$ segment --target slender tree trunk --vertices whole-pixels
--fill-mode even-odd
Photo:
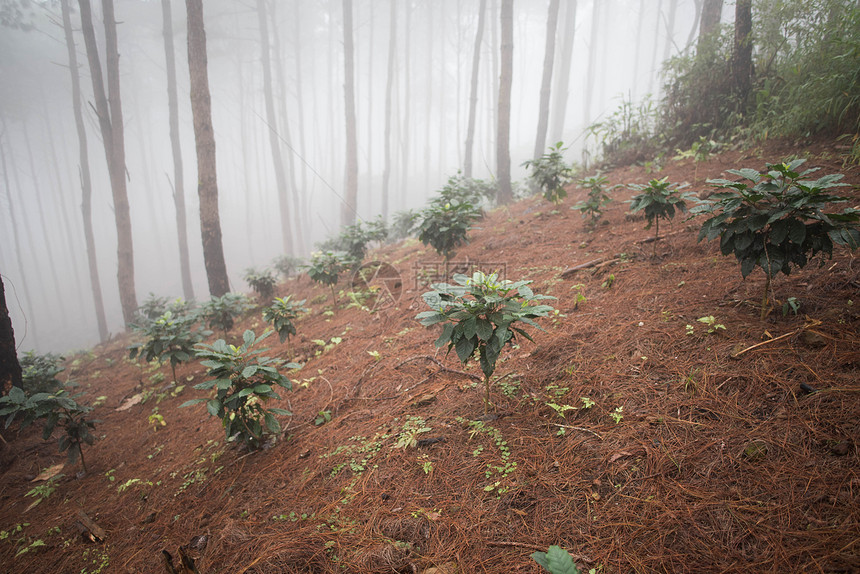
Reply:
[[[695,38],[700,23],[703,5],[703,0],[694,0],[695,10],[695,14],[684,48],[684,52],[687,53],[692,45]]]
[[[640,0],[639,5],[639,9],[637,21],[637,26],[636,39],[634,45],[634,53],[633,57],[634,63],[633,79],[634,87],[634,93],[638,95],[640,86],[639,76],[640,72],[640,64],[643,50],[642,47],[642,38],[645,21],[645,0]]]
[[[358,167],[354,83],[354,51],[352,5],[352,0],[343,0],[344,68],[345,75],[344,88],[346,138],[345,201],[342,206],[341,217],[342,225],[355,224],[357,213],[357,187]]]
[[[662,8],[663,0],[658,0],[655,21],[655,27],[653,41],[653,46],[650,66],[648,72],[649,75],[648,90],[649,95],[653,93],[653,83],[655,78],[657,67],[657,56],[659,41],[659,32],[662,15]]]
[[[88,146],[81,105],[81,96],[76,49],[74,41],[69,4],[69,0],[61,0],[62,16],[72,84],[72,102],[79,147],[79,165],[82,195],[81,209],[91,288],[96,316],[100,342],[105,342],[108,338],[108,332],[100,281],[95,243],[92,224],[92,213],[91,204],[92,188],[88,154]]]
[[[295,0],[295,12],[293,21],[294,47],[295,83],[297,106],[297,127],[300,158],[307,158],[306,149],[304,100],[302,79],[304,76],[302,62],[301,15],[301,0]],[[300,200],[301,205],[299,213],[303,221],[307,221],[309,216],[308,203],[308,178],[306,161],[301,161]]]
[[[381,212],[384,220],[388,220],[389,202],[389,190],[392,164],[391,151],[392,96],[393,86],[393,80],[395,69],[397,6],[398,0],[390,0],[389,43],[385,100],[384,145],[384,162],[382,180]]]
[[[558,73],[554,75],[554,85],[552,89],[552,123],[550,129],[551,141],[556,142],[563,140],[569,92],[570,74],[573,62],[572,57],[575,34],[577,4],[577,0],[565,0],[565,21],[562,34],[563,42],[561,52],[561,59],[558,69]]]
[[[117,252],[118,270],[117,275],[123,318],[126,326],[133,321],[137,306],[135,287],[132,231],[126,181],[123,121],[120,96],[116,24],[114,17],[113,0],[103,0],[108,85],[106,93],[92,20],[90,0],[79,0],[83,32],[93,85],[95,104],[102,136],[111,184],[117,233]]]
[[[503,204],[510,202],[513,198],[511,177],[510,136],[512,76],[513,58],[513,0],[502,0],[500,13],[501,33],[501,69],[499,89],[497,154],[498,176],[498,203]]]
[[[751,91],[753,70],[752,57],[752,19],[751,14],[752,0],[737,0],[735,7],[735,29],[732,59],[732,71],[734,86],[734,93],[739,110],[742,114],[746,112],[747,103]]]
[[[596,74],[598,49],[600,42],[599,36],[600,32],[600,3],[595,0],[592,7],[591,32],[590,30],[589,41],[588,65],[584,90],[585,101],[583,109],[583,126],[589,126],[592,118],[591,111],[593,96],[596,86],[596,82],[595,78]]]
[[[170,0],[161,0],[163,21],[163,31],[166,65],[169,112],[169,128],[174,170],[173,185],[173,193],[177,231],[183,295],[186,300],[192,300],[194,295],[190,269],[185,200],[182,151],[180,142],[178,112],[178,95],[176,77],[175,52],[173,38],[173,27]]]
[[[664,46],[663,59],[664,62],[669,59],[672,53],[672,48],[675,44],[674,39],[674,31],[678,0],[671,0],[670,3],[669,12],[666,24],[666,38]]]
[[[278,122],[274,105],[268,24],[268,18],[265,0],[256,0],[262,55],[261,59],[263,75],[265,104],[267,117],[269,142],[273,161],[276,183],[281,226],[282,246],[284,253],[293,255],[293,246],[291,233],[286,175],[278,137]]]
[[[704,0],[703,6],[700,19],[699,32],[697,43],[697,54],[701,53],[705,47],[705,43],[710,36],[718,30],[721,19],[723,0]]]
[[[0,167],[2,167],[12,232],[15,254],[21,279],[21,285],[24,295],[24,301],[27,311],[27,325],[32,325],[32,334],[35,348],[39,342],[36,332],[36,319],[32,303],[33,293],[29,289],[23,265],[23,259],[21,251],[21,243],[18,230],[18,222],[23,220],[23,214],[16,215],[15,204],[13,200],[8,174],[8,170],[5,153],[0,142]],[[0,337],[4,338],[8,336],[12,338],[12,346],[14,352],[14,338],[10,319],[9,333],[3,333],[3,326],[0,322]],[[25,224],[25,230],[29,229]],[[26,338],[27,333],[23,334]]]
[[[499,0],[491,0],[490,7],[490,27],[491,45],[490,49],[491,57],[491,73],[492,113],[493,121],[491,122],[492,136],[492,146],[497,148],[499,135],[498,130],[499,124],[497,120],[499,112],[499,104],[500,56],[501,52],[500,43],[500,10],[498,4]],[[498,166],[496,162],[492,165],[491,170],[496,173],[498,172]],[[495,162],[496,154],[492,154],[493,159]]]
[[[214,133],[211,116],[211,98],[209,89],[205,30],[204,25],[202,0],[186,0],[188,35],[188,60],[190,76],[191,100],[197,154],[198,174],[198,190],[200,209],[200,220],[204,259],[210,294],[214,297],[219,297],[229,292],[229,284],[224,257],[218,205],[218,193],[216,171],[216,151]]]
[[[560,0],[550,0],[549,12],[547,21],[545,51],[542,81],[540,95],[540,105],[537,134],[533,158],[537,159],[543,155],[546,144],[546,137],[548,129],[550,96],[552,80],[555,48],[556,33]]]
[[[58,275],[58,267],[54,256],[55,252],[50,240],[53,234],[49,232],[49,226],[46,219],[42,198],[44,191],[40,184],[39,178],[34,159],[30,137],[26,122],[25,120],[22,124],[24,139],[24,145],[27,157],[33,184],[33,190],[32,192],[36,199],[37,214],[42,231],[41,235],[45,246],[45,253],[49,269],[49,273],[54,290],[54,297],[61,297],[64,292],[60,286],[60,281]],[[68,324],[68,316],[63,312],[61,319],[64,326]]]
[[[305,254],[304,237],[304,226],[301,216],[301,205],[296,177],[295,155],[291,132],[289,117],[287,110],[287,83],[285,73],[286,67],[282,60],[280,63],[275,65],[275,74],[280,89],[279,108],[281,124],[280,129],[284,142],[288,149],[286,155],[288,163],[289,183],[288,189],[292,205],[291,211],[294,246],[295,254]],[[276,62],[283,57],[280,38],[278,21],[276,14],[277,2],[273,2],[272,6],[271,17],[273,24],[272,35],[274,52],[277,56]]]
[[[5,296],[5,289],[2,278],[0,273],[0,395],[7,395],[13,386],[23,390],[22,371],[17,355],[14,331],[9,314]]]
[[[401,192],[395,196],[401,205],[408,186],[409,163],[411,143],[410,138],[410,107],[411,101],[410,76],[411,64],[410,60],[412,7],[410,2],[405,2],[405,32],[403,36],[404,52],[404,63],[402,67],[402,81],[404,89],[403,105],[399,115],[402,120],[401,129]]]
[[[472,177],[473,161],[473,154],[477,104],[478,98],[478,85],[480,58],[481,47],[485,21],[487,0],[480,0],[478,16],[478,21],[473,52],[470,90],[469,113],[465,146],[465,154],[463,168],[464,175],[467,179]]]

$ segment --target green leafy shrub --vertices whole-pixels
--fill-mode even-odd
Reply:
[[[606,191],[604,186],[608,185],[609,179],[598,172],[593,176],[581,179],[577,183],[578,187],[588,190],[587,198],[583,201],[570,208],[581,212],[583,218],[590,217],[589,225],[594,229],[602,216],[602,210],[611,200]]]
[[[570,554],[558,546],[550,546],[547,552],[536,552],[531,555],[532,559],[545,569],[552,574],[580,574],[579,570],[576,566]]]
[[[713,194],[707,202],[693,208],[692,213],[709,215],[702,225],[698,240],[720,238],[720,248],[723,255],[734,254],[741,267],[741,274],[745,279],[757,266],[763,270],[767,278],[762,303],[762,319],[766,317],[769,290],[772,278],[779,273],[790,274],[793,267],[803,268],[810,258],[821,252],[822,259],[831,257],[834,244],[847,246],[854,250],[860,243],[860,209],[848,208],[838,213],[825,211],[833,204],[846,202],[848,198],[832,195],[826,191],[846,184],[840,183],[841,174],[825,175],[813,181],[807,177],[818,169],[798,170],[805,160],[800,159],[785,163],[769,164],[762,173],[752,169],[729,170],[729,173],[741,177],[741,182],[722,179],[709,180],[710,184],[724,191]]]
[[[132,324],[132,328],[146,338],[144,342],[132,344],[129,348],[129,357],[133,359],[139,356],[148,362],[155,360],[162,364],[169,361],[174,381],[176,380],[176,365],[190,360],[194,353],[194,345],[212,333],[204,330],[194,329],[198,318],[191,314],[184,314],[174,315],[172,311],[166,311],[163,315],[148,325],[140,326]]]
[[[282,360],[259,356],[268,349],[254,349],[260,342],[273,333],[269,329],[258,338],[253,331],[247,330],[243,335],[243,344],[239,347],[229,345],[221,338],[211,345],[199,344],[196,349],[196,355],[213,379],[193,386],[199,390],[215,389],[215,397],[210,399],[200,398],[183,402],[181,408],[204,402],[210,415],[220,418],[228,440],[236,440],[255,450],[262,445],[266,434],[271,433],[276,435],[281,432],[280,424],[274,415],[291,415],[288,410],[263,407],[267,400],[281,398],[273,388],[277,386],[291,390],[291,381],[279,372],[279,368],[295,369],[301,366],[294,363],[286,363]]]
[[[269,307],[264,308],[262,314],[263,320],[271,324],[279,336],[280,342],[289,341],[289,337],[296,334],[296,328],[293,322],[301,313],[305,313],[309,310],[304,307],[305,300],[297,301],[291,301],[291,294],[283,298],[276,298]]]
[[[274,295],[274,288],[277,282],[274,272],[270,269],[265,268],[260,270],[253,268],[247,268],[244,273],[244,279],[261,300],[268,300]]]
[[[57,379],[57,375],[66,369],[59,364],[64,360],[61,356],[51,353],[40,355],[28,350],[19,360],[22,371],[23,388],[28,395],[33,395],[37,393],[52,393],[62,389],[63,383]]]
[[[543,190],[543,195],[546,200],[558,205],[567,195],[565,187],[573,181],[573,168],[564,161],[562,153],[568,149],[563,147],[563,142],[559,142],[548,148],[549,151],[539,158],[526,161],[522,165],[531,170],[530,177],[536,187]]]
[[[150,293],[147,299],[139,307],[135,315],[135,319],[132,326],[143,327],[150,324],[162,316],[165,312],[170,311],[176,315],[183,315],[191,313],[195,307],[195,303],[178,298],[172,301],[167,297],[159,297],[152,293]]]
[[[417,211],[410,209],[399,211],[393,214],[388,237],[389,241],[398,241],[411,236],[415,233],[420,215]]]
[[[430,245],[447,260],[451,258],[459,247],[467,242],[467,233],[472,227],[472,223],[481,217],[480,211],[472,204],[459,202],[454,200],[450,202],[433,201],[422,211],[418,237],[424,245]]]
[[[493,373],[501,350],[508,344],[513,344],[518,334],[531,341],[530,336],[516,323],[522,323],[540,328],[533,320],[545,316],[554,310],[551,306],[532,303],[555,298],[533,293],[528,286],[532,281],[500,281],[495,273],[488,275],[478,271],[470,278],[461,274],[455,274],[453,278],[457,285],[442,283],[432,285],[433,290],[424,294],[423,299],[432,310],[420,313],[415,317],[425,326],[444,323],[442,332],[435,343],[436,347],[448,346],[448,352],[453,349],[462,363],[467,363],[474,355],[478,355],[486,389],[485,401],[485,413],[489,406],[490,378]]]
[[[228,293],[220,297],[213,297],[208,301],[200,305],[198,312],[199,317],[203,320],[210,329],[221,331],[225,336],[228,331],[233,328],[236,319],[240,317],[254,306],[251,303],[245,295],[237,293]]]
[[[93,445],[95,438],[90,431],[99,421],[87,418],[92,408],[75,401],[81,394],[69,396],[65,390],[60,390],[54,393],[39,392],[29,396],[19,388],[13,386],[8,394],[0,398],[0,416],[7,416],[5,427],[7,428],[19,414],[22,418],[20,425],[22,429],[43,418],[44,422],[42,437],[48,441],[58,424],[65,431],[58,439],[59,452],[67,452],[68,464],[73,464],[80,458],[83,471],[87,472],[82,450],[82,444]]]
[[[357,267],[364,261],[369,245],[374,242],[382,243],[388,237],[388,229],[386,224],[379,216],[376,220],[365,222],[360,222],[344,227],[338,236],[319,245],[325,251],[342,252],[346,253],[351,262],[352,267]]]
[[[303,264],[303,260],[301,258],[288,255],[281,255],[273,259],[272,267],[279,272],[286,280],[298,273]]]
[[[601,121],[590,125],[585,129],[589,137],[597,143],[604,164],[613,165],[628,165],[653,159],[663,147],[662,138],[658,128],[658,108],[648,96],[638,103],[622,97],[621,102],[615,110]]]
[[[313,281],[330,287],[332,295],[333,306],[337,306],[337,301],[335,287],[341,273],[351,268],[353,261],[345,252],[335,251],[320,251],[312,254],[307,269],[308,275]]]
[[[660,219],[672,220],[677,210],[686,211],[686,201],[693,197],[688,193],[680,194],[679,190],[686,186],[669,182],[667,177],[660,179],[652,179],[646,184],[628,184],[629,189],[640,192],[630,200],[632,213],[643,210],[647,221],[646,230],[655,225],[655,255],[656,253],[656,242],[659,237],[659,223]]]

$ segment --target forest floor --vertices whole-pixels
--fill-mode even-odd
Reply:
[[[276,405],[291,410],[278,443],[252,454],[224,441],[222,426],[200,405],[179,409],[183,401],[206,394],[190,387],[206,379],[205,369],[195,362],[177,367],[180,389],[170,385],[170,368],[129,361],[127,335],[68,359],[64,375],[78,382],[91,401],[103,396],[96,410],[98,442],[84,451],[90,473],[77,478],[78,466],[64,468],[53,493],[31,510],[34,477],[65,459],[37,429],[3,431],[0,454],[0,571],[12,573],[164,573],[163,549],[175,556],[183,545],[202,573],[344,572],[467,573],[541,572],[529,554],[556,544],[568,549],[585,572],[860,572],[860,264],[848,250],[837,248],[834,258],[775,280],[776,307],[764,322],[758,315],[765,275],[758,269],[743,281],[735,258],[721,256],[717,242],[697,243],[698,224],[680,217],[660,227],[665,238],[653,244],[642,220],[628,220],[627,188],[614,189],[601,226],[589,232],[578,212],[568,209],[586,194],[573,188],[558,208],[535,196],[489,212],[454,259],[485,270],[503,268],[508,279],[531,279],[535,292],[551,295],[560,314],[541,321],[545,331],[502,353],[493,390],[494,415],[483,418],[480,370],[434,348],[435,329],[421,327],[413,317],[425,309],[420,281],[440,259],[414,239],[374,250],[370,257],[393,265],[402,278],[398,302],[367,311],[352,305],[344,293],[333,311],[329,292],[303,275],[279,285],[276,293],[306,300],[312,311],[297,321],[298,334],[289,348],[271,337],[269,354],[305,364]],[[643,183],[655,176],[689,182],[696,193],[711,189],[704,181],[741,166],[757,169],[793,154],[810,158],[806,166],[846,174],[846,182],[860,185],[860,168],[843,166],[840,151],[829,143],[807,142],[725,152],[700,163],[671,161],[656,175],[634,166],[606,173],[612,184]],[[256,310],[227,334],[236,343],[246,328],[261,332],[265,326]],[[78,533],[82,512],[104,531],[96,543]],[[799,312],[783,314],[781,304],[794,296]],[[724,328],[711,333],[700,318],[711,316]],[[597,260],[593,267],[571,272],[572,267]],[[857,187],[839,190],[857,199]],[[136,394],[145,400],[123,409]]]

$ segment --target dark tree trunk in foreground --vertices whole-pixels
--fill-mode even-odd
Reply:
[[[170,0],[162,0],[163,30],[166,64],[169,111],[169,125],[174,171],[174,178],[173,192],[178,239],[181,277],[184,297],[188,302],[194,298],[189,259],[186,212],[184,192],[183,162],[180,142],[178,114],[178,96],[176,80],[175,52],[173,38],[173,29]]]
[[[285,254],[294,255],[290,225],[288,193],[286,174],[278,136],[278,122],[274,105],[269,36],[268,29],[268,19],[265,0],[257,0],[256,5],[257,9],[261,46],[261,60],[263,68],[264,94],[268,127],[269,141],[275,174],[282,234],[282,248]]]
[[[107,72],[107,93],[104,83],[92,19],[90,0],[79,0],[82,27],[93,85],[95,104],[109,171],[117,232],[118,283],[123,317],[126,325],[132,322],[137,308],[135,288],[132,231],[126,181],[126,172],[124,142],[124,130],[120,94],[119,61],[113,5],[113,0],[103,0]]]
[[[510,202],[513,198],[511,177],[510,135],[513,52],[513,0],[502,0],[500,13],[501,33],[501,66],[498,105],[497,164],[498,182],[498,202],[502,204]]]
[[[554,59],[556,33],[560,0],[550,0],[546,31],[545,54],[540,95],[540,104],[537,134],[533,158],[537,159],[543,155],[546,144],[546,137],[548,128],[550,96]]]
[[[352,0],[343,0],[344,67],[345,75],[344,87],[346,134],[346,162],[345,185],[345,200],[342,206],[341,219],[342,225],[350,225],[355,223],[357,212],[357,200],[358,168],[354,77],[354,48],[353,33]]]
[[[186,0],[188,35],[188,60],[190,75],[190,90],[197,156],[198,180],[198,192],[200,208],[200,220],[204,259],[210,295],[218,298],[229,292],[229,284],[224,257],[218,205],[218,193],[216,173],[216,153],[214,133],[211,116],[211,101],[208,78],[206,44],[202,0]]]
[[[734,44],[732,58],[732,72],[734,87],[734,94],[741,113],[746,112],[746,105],[751,90],[753,70],[752,57],[752,18],[751,14],[752,0],[737,0],[735,10],[735,23]]]
[[[22,370],[17,357],[13,327],[6,302],[4,284],[0,273],[0,394],[6,395],[13,385],[23,389],[22,376]]]
[[[565,13],[565,23],[563,29],[563,43],[561,53],[561,59],[557,74],[555,74],[555,84],[552,90],[553,104],[551,137],[554,142],[562,140],[569,94],[569,85],[572,62],[573,45],[575,36],[577,0],[566,0]]]
[[[480,55],[484,26],[487,0],[481,0],[479,6],[479,14],[472,63],[470,92],[469,109],[463,170],[466,178],[472,178],[474,137],[476,118],[475,119],[478,97],[478,87]]]

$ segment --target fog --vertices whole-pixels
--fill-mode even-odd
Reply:
[[[257,7],[255,0],[205,0],[204,7],[223,246],[232,290],[248,291],[241,275],[246,268],[265,266],[284,253],[269,130],[277,132],[289,178],[305,201],[301,257],[339,229],[345,167],[343,0],[268,0],[275,106],[280,119],[272,126],[266,112]],[[81,179],[69,67],[59,1],[32,2],[23,15],[26,29],[0,26],[0,266],[19,351],[62,352],[88,347],[99,342],[81,216]],[[421,206],[463,163],[479,0],[392,0],[397,2],[396,45],[392,83],[390,213]],[[565,156],[569,162],[582,162],[588,142],[583,129],[616,109],[622,98],[637,100],[659,89],[660,60],[685,49],[697,30],[697,0],[562,0],[558,24],[554,76],[559,74],[564,36],[574,31],[568,95],[563,124],[557,110],[550,113],[547,146],[560,139],[570,146]],[[128,185],[135,264],[135,287],[139,304],[151,293],[174,298],[182,296],[175,213],[161,1],[115,0]],[[357,218],[367,221],[381,212],[390,0],[352,0],[358,156]],[[531,158],[535,145],[549,0],[514,0],[513,81],[510,147],[514,181],[525,179],[522,163]],[[71,1],[93,185],[92,212],[101,288],[111,334],[124,330],[117,283],[117,240],[110,183],[95,109],[77,2]],[[190,262],[196,300],[209,298],[201,244],[195,148],[189,91],[184,2],[172,0],[172,6]],[[500,0],[489,0],[480,56],[473,178],[493,179],[495,168]],[[92,5],[104,65],[101,4]],[[565,12],[576,5],[576,29],[568,29]],[[596,29],[592,29],[595,3],[601,6]],[[587,81],[590,58],[593,62],[593,81]]]

